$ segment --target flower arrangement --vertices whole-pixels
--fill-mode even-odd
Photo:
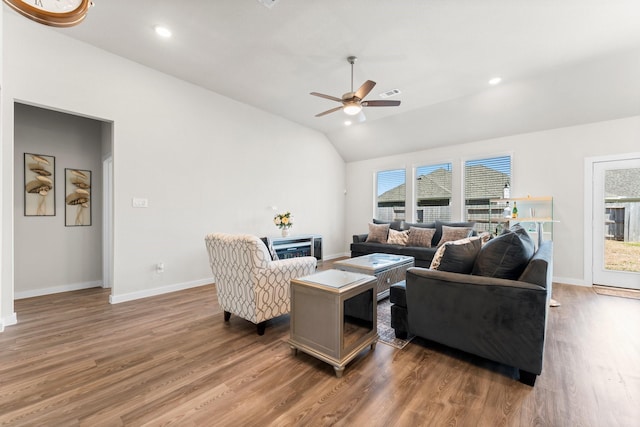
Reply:
[[[285,212],[285,213],[276,215],[273,220],[275,225],[279,228],[282,229],[286,229],[290,228],[293,224],[293,217],[289,211]]]

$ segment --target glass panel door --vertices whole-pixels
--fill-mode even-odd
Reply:
[[[634,159],[594,163],[593,249],[593,278],[594,284],[640,289],[640,159]]]

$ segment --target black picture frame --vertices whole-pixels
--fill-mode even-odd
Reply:
[[[30,153],[24,152],[24,216],[56,216],[55,190],[55,157],[49,155]]]
[[[92,226],[92,207],[91,198],[92,172],[89,170],[73,168],[65,168],[65,226],[71,227],[82,226]]]

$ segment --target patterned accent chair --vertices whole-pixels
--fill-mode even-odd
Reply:
[[[231,313],[257,324],[258,335],[263,335],[268,320],[290,312],[290,279],[309,275],[315,272],[317,259],[313,257],[302,257],[273,261],[266,246],[258,237],[250,235],[235,235],[219,233],[206,235],[205,241],[216,286],[218,301],[224,312],[224,320],[229,321]]]

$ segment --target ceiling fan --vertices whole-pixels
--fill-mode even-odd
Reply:
[[[402,101],[396,100],[377,100],[365,101],[364,99],[377,83],[368,79],[355,93],[353,90],[353,64],[357,61],[357,57],[353,56],[349,56],[347,60],[351,65],[351,91],[346,93],[340,98],[315,92],[311,92],[312,95],[342,103],[342,105],[320,113],[315,115],[315,117],[320,117],[337,111],[342,110],[348,115],[356,115],[361,113],[363,107],[374,107],[399,106]]]

